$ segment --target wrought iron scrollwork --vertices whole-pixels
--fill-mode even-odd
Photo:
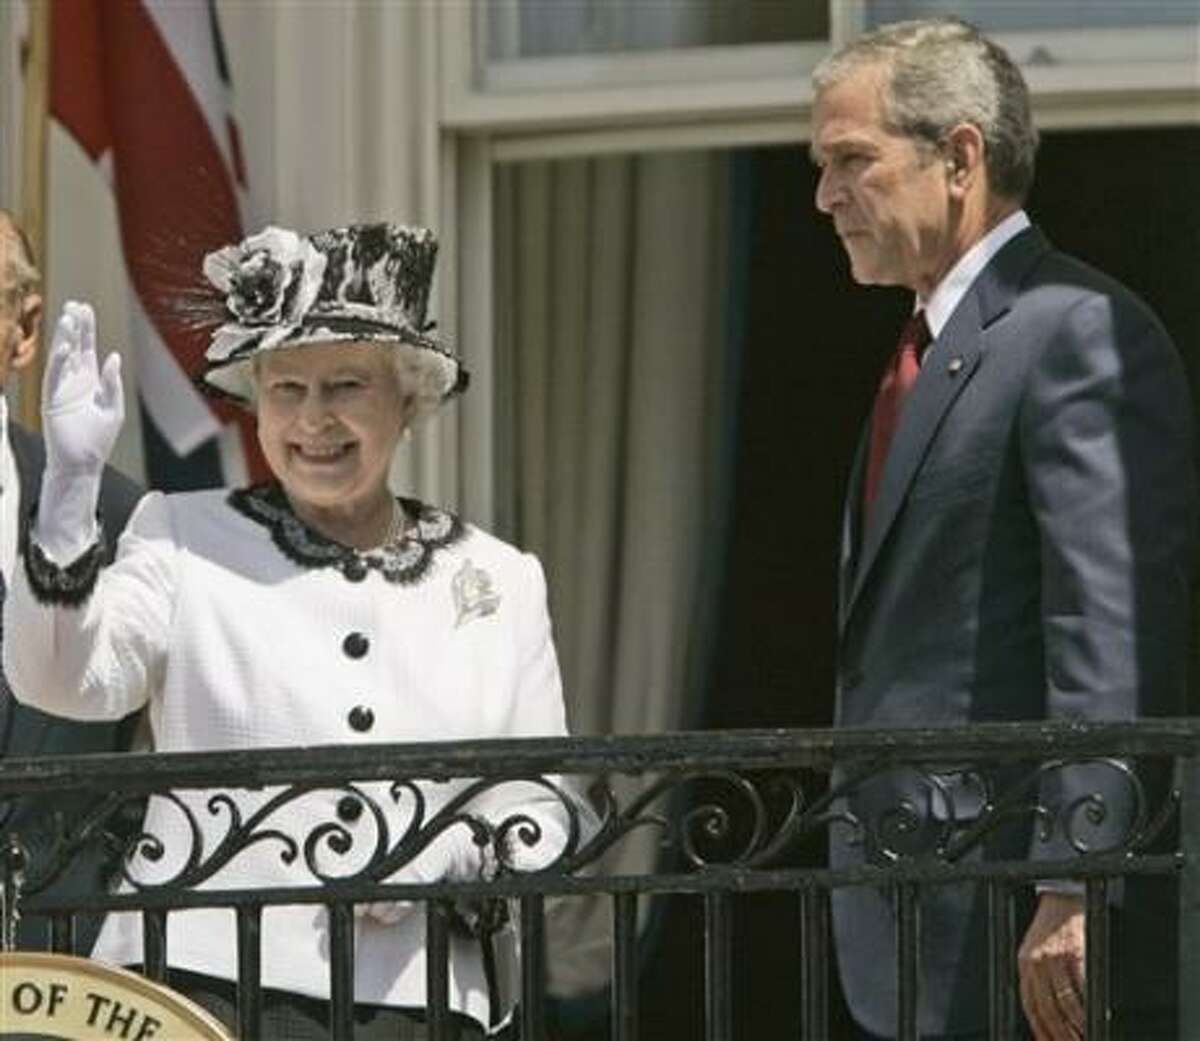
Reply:
[[[873,762],[843,773],[831,790],[830,802],[841,807],[835,819],[848,830],[841,837],[846,846],[863,847],[868,858],[884,864],[920,859],[952,864],[1007,838],[1013,851],[1023,842],[1028,855],[1063,858],[1076,855],[1133,853],[1147,847],[1164,829],[1177,809],[1178,790],[1165,790],[1154,807],[1150,791],[1130,761],[1108,757],[1096,757],[1076,760],[1058,760],[992,769]]]
[[[1022,834],[1028,851],[1067,856],[1142,851],[1178,817],[1178,787],[1151,788],[1128,759],[1101,756],[962,764],[896,762],[882,754],[838,764],[829,784],[794,767],[743,769],[676,763],[628,791],[602,776],[583,798],[574,782],[554,775],[438,780],[403,776],[386,781],[324,780],[254,789],[175,790],[167,784],[151,797],[157,808],[147,824],[128,825],[141,796],[117,790],[96,798],[81,815],[55,814],[37,833],[16,831],[29,860],[22,892],[31,897],[52,886],[82,849],[94,844],[117,856],[122,884],[133,891],[212,887],[238,858],[267,851],[306,885],[395,881],[450,829],[463,829],[479,855],[480,878],[522,874],[573,875],[596,863],[635,832],[650,828],[677,851],[684,870],[785,867],[799,845],[824,844],[831,834],[875,864],[935,861],[949,866],[989,851],[1008,834]],[[342,819],[337,808],[347,798],[358,808],[352,821]],[[169,836],[154,827],[170,819]]]

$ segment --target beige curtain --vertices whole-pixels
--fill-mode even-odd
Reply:
[[[581,734],[639,734],[677,730],[694,720],[719,557],[724,495],[721,443],[735,391],[726,382],[725,310],[728,293],[728,159],[717,153],[690,153],[521,164],[499,170],[497,180],[498,452],[498,521],[503,534],[539,555],[545,564],[572,731]],[[608,980],[609,902],[570,900],[553,905],[550,926],[554,991],[567,995],[593,990]],[[637,872],[654,868],[660,837],[647,830],[623,844],[604,865],[604,871]],[[623,781],[624,803],[633,788]]]

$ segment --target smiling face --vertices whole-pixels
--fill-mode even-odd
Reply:
[[[885,125],[882,95],[885,70],[879,65],[865,65],[820,92],[815,103],[812,154],[821,171],[816,196],[817,208],[831,217],[850,260],[853,277],[861,284],[901,285],[927,296],[957,259],[955,238],[956,202],[953,167],[934,148],[891,130]]]
[[[386,484],[391,460],[412,412],[412,398],[402,394],[390,348],[356,343],[338,343],[269,351],[260,356],[256,369],[258,438],[268,464],[299,515],[332,537],[351,544],[357,542],[356,530],[373,524],[377,516],[390,517],[391,497]]]

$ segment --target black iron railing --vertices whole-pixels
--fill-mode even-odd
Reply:
[[[546,898],[595,894],[612,903],[612,1038],[634,1041],[639,1035],[638,906],[651,893],[695,893],[704,907],[706,1038],[734,1038],[731,919],[739,895],[754,891],[794,891],[800,902],[802,1023],[780,1025],[779,1036],[829,1037],[830,892],[842,886],[885,886],[893,896],[897,919],[899,1035],[917,1039],[919,896],[923,887],[976,879],[988,895],[992,1037],[1019,1036],[1014,901],[1036,879],[1079,879],[1086,892],[1088,1037],[1108,1038],[1110,940],[1107,911],[1113,879],[1149,873],[1180,878],[1183,978],[1199,978],[1200,872],[1191,839],[1200,835],[1200,802],[1193,793],[1200,724],[1188,719],[1132,724],[990,724],[961,729],[705,732],[648,737],[544,739],[11,760],[0,763],[0,831],[11,802],[29,792],[89,797],[88,813],[51,822],[52,841],[31,861],[20,834],[8,833],[3,882],[6,908],[50,918],[49,947],[69,952],[75,914],[133,909],[142,913],[146,975],[163,980],[169,960],[166,923],[171,912],[191,907],[229,907],[238,918],[239,1027],[242,1037],[258,1037],[262,964],[273,956],[259,944],[262,908],[280,904],[324,905],[330,920],[332,1038],[352,1039],[354,907],[374,900],[420,901],[425,905],[429,1018],[435,1039],[447,1028],[449,936],[467,906],[477,929],[494,927],[506,906],[521,936],[519,1026],[526,1041],[544,1038],[546,958],[543,915]],[[539,840],[538,823],[518,813],[500,821],[472,809],[499,786],[529,780],[556,802],[568,838],[550,864],[519,871],[514,851]],[[167,876],[147,882],[138,865],[162,860],[159,837],[129,823],[132,809],[148,796],[173,800],[180,814],[220,818],[221,841],[187,851]],[[465,822],[495,867],[494,877],[472,882],[420,884],[387,881],[446,828]],[[50,897],[52,883],[81,850],[95,843],[120,848],[125,890],[78,899],[68,906]],[[271,889],[214,887],[221,868],[265,843],[308,870],[310,884]],[[337,816],[307,820],[303,833],[278,826],[280,811],[315,792],[355,800],[371,828],[367,839]],[[615,874],[604,868],[612,851],[647,828],[676,850],[666,869]],[[1065,841],[1066,855],[1036,860],[980,856],[997,834],[1015,825]],[[1121,813],[1095,792],[1058,806],[1044,802],[1057,774],[1083,768],[1119,784]],[[818,865],[832,828],[870,849],[866,862],[839,868]],[[921,796],[884,806],[859,796],[898,770]],[[389,834],[375,782],[384,782],[385,797],[416,807],[403,831]],[[1180,988],[1183,1036],[1200,1036],[1200,1021],[1186,985]],[[255,813],[242,814],[230,793],[259,792]],[[634,794],[618,797],[617,777],[638,778]],[[449,784],[451,798],[424,802],[420,794]],[[582,809],[578,792],[586,790],[594,815]],[[1146,782],[1157,767],[1166,784]],[[203,800],[181,800],[180,794],[200,791]]]

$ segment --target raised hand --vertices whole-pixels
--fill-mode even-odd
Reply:
[[[42,420],[47,462],[43,475],[33,538],[55,565],[65,566],[78,558],[97,539],[96,511],[103,468],[117,438],[124,415],[119,356],[113,353],[101,368],[96,357],[94,312],[86,303],[67,302],[55,330],[42,386]]]
[[[87,303],[69,301],[65,305],[54,334],[42,385],[42,418],[48,468],[62,475],[81,473],[99,473],[111,452],[124,418],[124,404],[120,373],[120,356],[114,352],[99,366],[96,350],[95,315]]]

